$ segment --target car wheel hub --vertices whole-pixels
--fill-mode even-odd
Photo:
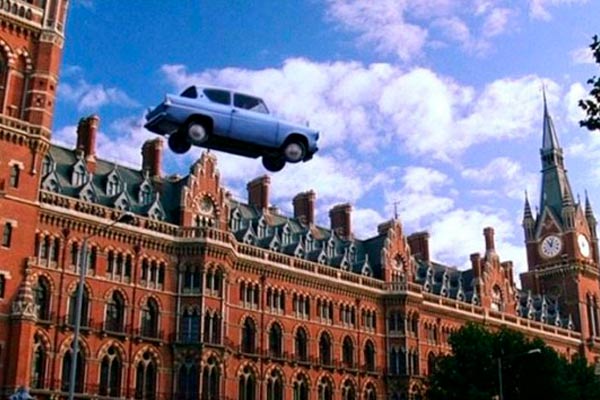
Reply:
[[[191,140],[196,143],[200,143],[204,142],[207,138],[207,134],[205,129],[202,125],[196,124],[192,124],[188,129],[188,134]]]
[[[303,156],[303,149],[301,145],[297,143],[291,143],[286,146],[284,153],[287,160],[291,162],[297,162],[301,160]]]

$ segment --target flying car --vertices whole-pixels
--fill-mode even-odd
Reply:
[[[268,170],[275,172],[281,170],[287,162],[294,163],[310,160],[318,149],[317,144],[319,132],[309,127],[291,123],[280,119],[271,114],[263,100],[254,96],[226,89],[195,85],[187,88],[179,95],[167,94],[163,102],[146,114],[146,128],[150,131],[168,137],[169,148],[175,153],[182,154],[188,151],[193,145],[253,158],[262,157],[263,166]]]

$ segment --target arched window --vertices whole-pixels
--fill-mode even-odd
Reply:
[[[372,384],[374,383],[369,383],[366,385],[365,392],[365,400],[377,400],[377,396],[375,386]]]
[[[326,377],[322,377],[318,385],[318,399],[316,400],[332,400],[333,398],[333,387],[332,383],[330,379]]]
[[[83,353],[80,343],[76,358],[76,368],[75,375],[76,373],[75,390],[76,393],[82,393],[84,386],[85,372],[85,354],[81,354]],[[69,391],[71,369],[72,363],[72,349],[68,349],[63,356],[62,369],[62,375],[61,373],[62,381],[62,391],[65,392]]]
[[[273,369],[269,375],[267,379],[267,400],[279,400],[283,399],[283,380],[281,372],[277,369]]]
[[[356,400],[356,390],[354,384],[351,380],[348,379],[343,383],[342,388],[342,400]]]
[[[154,338],[158,337],[158,318],[159,308],[155,299],[149,298],[146,304],[142,309],[141,322],[141,335],[145,337]]]
[[[497,285],[495,285],[492,290],[492,298],[491,309],[495,311],[503,311],[504,309],[503,301],[503,297],[501,288]]]
[[[179,373],[178,394],[174,398],[185,400],[197,400],[199,396],[199,383],[198,379],[199,377],[197,363],[191,359],[186,359],[185,363],[182,364],[179,369]]]
[[[293,386],[293,400],[308,400],[309,390],[306,376],[301,373],[296,376]]]
[[[242,352],[250,354],[254,354],[256,347],[256,327],[254,321],[249,317],[247,317],[243,324],[242,341]]]
[[[119,178],[115,175],[117,174],[112,174],[114,175],[109,176],[107,184],[107,195],[109,196],[113,196],[119,193],[120,191],[120,185]]]
[[[125,303],[122,295],[118,291],[114,291],[106,306],[105,325],[105,330],[112,332],[124,332],[124,321]]]
[[[252,370],[246,365],[239,377],[239,391],[238,400],[256,400],[256,379]]]
[[[111,345],[108,349],[101,362],[100,381],[99,394],[103,396],[116,397],[120,397],[121,391],[122,363],[117,348]]]
[[[34,287],[33,287],[35,307],[35,312],[38,319],[44,321],[48,321],[50,318],[50,288],[47,280],[43,277],[39,277]]]
[[[203,369],[202,383],[202,387],[201,400],[221,400],[220,395],[220,374],[218,365],[217,361],[215,357],[210,357],[207,362]]]
[[[345,367],[352,368],[354,367],[354,346],[350,337],[346,336],[343,341],[342,350],[342,361]]]
[[[319,357],[321,365],[332,365],[331,354],[331,339],[327,333],[322,333],[319,340]]]
[[[156,363],[151,354],[148,351],[143,354],[142,360],[139,361],[136,370],[136,378],[135,399],[152,400],[156,399],[156,390],[157,372]]]
[[[46,379],[46,368],[47,358],[45,350],[40,336],[36,335],[34,339],[33,353],[31,367],[31,388],[38,389],[43,388],[47,386]]]
[[[81,312],[80,316],[81,326],[88,327],[89,325],[88,317],[89,313],[89,295],[88,291],[86,287],[84,287],[83,292],[82,299]],[[77,297],[78,287],[70,294],[69,307],[69,324],[75,325],[76,314],[77,306]]]
[[[183,314],[181,318],[181,325],[180,329],[181,335],[181,340],[188,343],[193,342],[199,342],[199,330],[200,318],[199,311],[195,309],[194,310],[186,309]]]
[[[20,169],[19,165],[15,164],[11,166],[10,171],[10,177],[9,181],[10,187],[14,188],[18,188],[20,179]]]
[[[431,375],[434,371],[436,367],[436,358],[434,353],[432,352],[428,353],[427,362],[428,374]]]
[[[375,352],[373,343],[369,340],[365,343],[364,349],[364,353],[363,355],[364,357],[365,367],[367,371],[375,371]]]
[[[4,52],[0,52],[0,113],[4,113],[4,104],[3,104],[6,90],[8,82],[7,83],[8,69],[8,65],[5,56]]]
[[[280,324],[274,323],[271,327],[269,331],[269,352],[271,357],[280,358],[282,357],[282,330]]]
[[[307,361],[308,357],[308,353],[307,348],[308,340],[306,332],[304,328],[300,327],[296,332],[295,339],[295,354],[296,360],[301,361]]]

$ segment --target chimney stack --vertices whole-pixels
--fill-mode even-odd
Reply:
[[[163,142],[159,137],[155,139],[146,141],[142,147],[142,170],[149,172],[150,177],[161,177],[162,152]]]
[[[254,179],[247,184],[248,197],[248,201],[250,205],[255,207],[260,210],[267,210],[269,206],[269,192],[270,180],[269,176],[265,175]]]
[[[352,236],[351,223],[351,216],[352,206],[348,203],[336,205],[332,208],[329,213],[331,224],[331,229],[338,235],[343,238],[349,238]]]
[[[84,153],[87,160],[95,160],[95,156],[96,138],[100,120],[99,115],[92,115],[88,117],[80,119],[77,129],[77,143],[76,148]]]
[[[429,233],[425,231],[417,232],[412,234],[407,238],[410,249],[412,254],[424,261],[430,261],[429,244]]]
[[[485,243],[486,253],[491,252],[495,252],[494,233],[494,229],[490,227],[486,227],[483,232],[485,239]]]
[[[309,191],[297,194],[293,199],[294,217],[298,219],[302,223],[308,225],[314,224],[315,218],[315,214],[314,210],[316,195],[314,191],[310,190]]]

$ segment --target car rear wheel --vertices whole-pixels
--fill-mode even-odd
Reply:
[[[179,154],[183,154],[190,150],[191,146],[190,142],[186,136],[178,132],[177,132],[170,135],[168,139],[168,143],[169,147],[174,153]]]
[[[198,122],[190,122],[187,127],[187,134],[191,142],[195,144],[202,144],[208,140],[208,132],[204,125]]]
[[[292,139],[285,143],[283,149],[283,154],[286,161],[293,163],[297,163],[301,161],[305,158],[306,154],[306,147],[303,142],[298,139]]]
[[[282,170],[285,165],[286,161],[283,157],[279,157],[269,156],[266,155],[262,157],[262,163],[263,165],[268,171],[275,172]]]

